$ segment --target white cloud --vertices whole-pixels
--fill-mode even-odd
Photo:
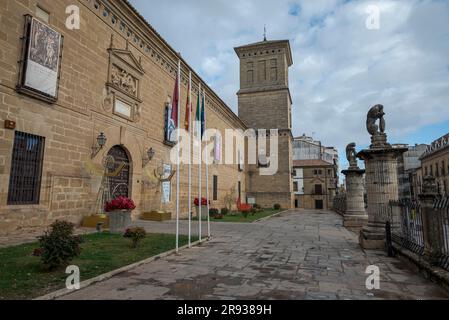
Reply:
[[[360,145],[370,143],[365,127],[365,117],[370,106],[379,103],[385,104],[386,112],[387,130],[391,139],[396,142],[420,127],[449,119],[449,5],[447,1],[429,0],[393,1],[295,0],[262,1],[258,0],[236,1],[177,0],[165,1],[132,0],[132,2],[162,35],[203,77],[232,109],[237,112],[237,101],[236,94],[239,84],[239,71],[238,60],[232,48],[237,46],[262,40],[264,23],[268,26],[268,39],[289,39],[292,46],[294,65],[290,70],[290,83],[294,104],[294,135],[316,132],[316,137],[322,140],[324,144],[336,146],[342,151],[348,142],[355,141]],[[367,5],[378,5],[380,9],[380,30],[368,30],[365,25],[367,17],[366,9]]]

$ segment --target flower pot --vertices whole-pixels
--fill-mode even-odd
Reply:
[[[208,218],[207,206],[201,206],[201,218],[204,220]],[[194,207],[196,208],[196,217],[199,218],[199,206]]]
[[[110,233],[115,234],[120,234],[124,232],[131,224],[132,223],[131,216],[131,210],[116,210],[118,211],[113,211],[109,213],[109,225]]]

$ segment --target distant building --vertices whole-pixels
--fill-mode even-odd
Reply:
[[[338,187],[338,181],[335,168],[335,165],[329,163],[323,160],[293,160],[293,188],[295,196],[295,207],[306,209],[330,209]]]
[[[449,134],[446,135],[436,140],[430,145],[429,145],[424,153],[420,158],[421,164],[421,177],[426,176],[431,176],[435,177],[440,195],[449,195]],[[422,184],[422,177],[421,182]]]
[[[295,196],[295,205],[297,208],[314,209],[326,209],[331,208],[334,196],[338,191],[339,182],[338,175],[338,170],[339,162],[338,151],[336,148],[323,146],[321,142],[317,141],[305,135],[293,139],[293,188]]]
[[[415,146],[401,145],[397,144],[392,146],[397,147],[405,147],[409,149],[407,152],[403,153],[401,157],[398,158],[398,177],[399,199],[410,199],[415,198],[416,192],[413,187],[417,185],[413,181],[417,180],[416,172],[421,166],[420,158],[426,150],[428,146],[426,144],[414,145]]]

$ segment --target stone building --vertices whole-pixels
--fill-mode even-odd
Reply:
[[[420,158],[421,164],[421,180],[418,180],[418,184],[422,184],[422,177],[431,176],[435,178],[437,183],[438,191],[440,195],[449,195],[449,134],[446,135],[436,140],[429,145],[424,153]]]
[[[338,181],[334,164],[331,164],[323,160],[318,159],[316,160],[293,160],[293,188],[295,195],[295,207],[306,209],[331,209],[333,204],[333,200],[336,194],[338,185]]]
[[[398,177],[399,199],[412,199],[414,194],[413,185],[413,176],[417,169],[421,167],[421,163],[420,158],[427,149],[427,145],[423,144],[417,144],[413,146],[403,145],[396,145],[402,147],[407,147],[408,151],[403,154],[398,159]]]
[[[109,180],[111,194],[128,196],[136,202],[135,218],[144,212],[163,209],[174,213],[176,196],[173,190],[162,204],[162,192],[154,173],[161,170],[171,172],[176,169],[170,162],[171,145],[165,143],[165,111],[174,89],[178,61],[181,60],[182,75],[181,92],[181,120],[184,121],[189,69],[193,74],[193,101],[197,100],[199,83],[206,91],[207,128],[246,130],[248,126],[281,128],[281,149],[285,156],[278,177],[261,180],[253,175],[250,180],[258,196],[268,197],[265,204],[280,202],[286,207],[290,207],[291,198],[290,157],[291,126],[290,107],[291,103],[287,82],[287,67],[292,64],[288,43],[284,41],[252,45],[238,49],[239,55],[263,52],[268,79],[276,79],[274,89],[264,94],[264,88],[248,86],[240,92],[241,114],[243,121],[219,98],[182,58],[126,0],[89,0],[27,1],[5,0],[0,2],[0,153],[0,233],[4,234],[47,225],[58,218],[80,223],[83,217],[97,212],[96,204],[102,183],[105,161],[112,158],[111,170],[119,173]],[[226,194],[234,188],[243,200],[247,196],[247,169],[234,165],[210,165],[211,206],[221,208]],[[271,122],[251,122],[248,101],[264,101],[268,99],[284,112],[272,112],[274,117],[264,116]],[[79,6],[81,19],[80,30],[68,30],[66,8],[73,5]],[[187,216],[187,166],[181,166],[181,209],[183,216]],[[193,177],[198,176],[198,166],[193,166]],[[261,66],[261,62],[253,61],[254,68]],[[203,185],[205,187],[205,169],[203,165]],[[194,178],[193,190],[197,190],[197,182]],[[171,182],[173,189],[176,183],[175,177]]]
[[[262,129],[268,130],[273,129],[278,129],[278,154],[277,159],[270,159],[278,162],[278,169],[275,175],[261,175],[260,170],[268,163],[249,164],[248,175],[248,197],[262,206],[270,206],[274,203],[279,203],[284,208],[291,208],[293,204],[292,179],[292,102],[289,85],[288,69],[293,63],[289,40],[271,41],[264,41],[234,48],[240,60],[240,89],[238,93],[238,100],[239,116],[248,128],[257,130]],[[270,145],[262,153],[270,154]]]

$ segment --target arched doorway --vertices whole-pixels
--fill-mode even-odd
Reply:
[[[130,160],[127,151],[122,147],[117,145],[117,146],[112,147],[110,151],[108,152],[108,156],[112,156],[114,159],[114,166],[111,171],[112,173],[123,166],[118,175],[109,177],[109,180],[111,196],[113,199],[119,197],[119,196],[130,197],[131,185],[131,173]]]

